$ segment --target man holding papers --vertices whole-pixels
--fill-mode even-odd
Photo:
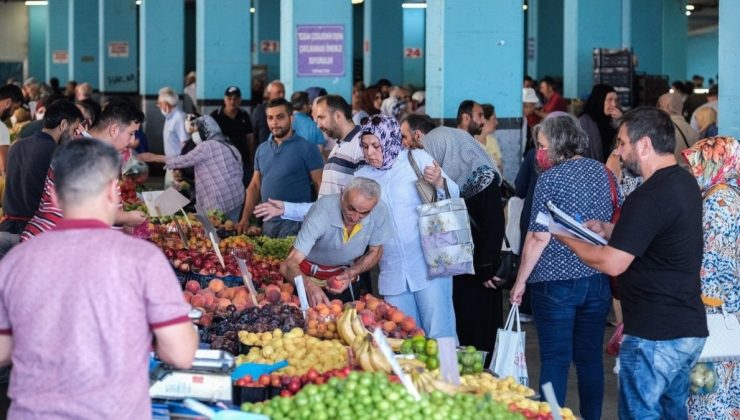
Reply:
[[[668,114],[653,107],[642,107],[625,114],[618,133],[616,154],[620,156],[625,169],[643,177],[644,181],[625,201],[619,221],[614,225],[600,221],[590,221],[586,225],[609,240],[607,246],[597,246],[572,238],[558,236],[557,239],[574,251],[587,265],[610,275],[619,276],[619,289],[624,315],[624,340],[620,350],[619,419],[648,418],[687,418],[686,403],[688,398],[690,370],[700,355],[707,335],[706,315],[701,301],[700,274],[703,242],[702,231],[702,197],[695,179],[678,165],[674,156],[675,140],[674,127]]]

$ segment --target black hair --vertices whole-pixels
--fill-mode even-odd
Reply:
[[[58,128],[62,121],[65,120],[69,123],[76,121],[80,122],[84,118],[81,112],[74,103],[66,99],[62,99],[54,102],[48,106],[46,108],[43,121],[43,128],[48,129]]]
[[[276,98],[267,102],[266,108],[272,108],[276,107],[283,106],[285,107],[288,114],[292,114],[293,110],[291,103],[286,100],[287,99],[281,98]]]
[[[96,124],[95,123],[96,128],[103,128],[115,124],[123,126],[127,126],[133,123],[143,123],[145,119],[145,116],[134,103],[127,99],[123,98],[114,98],[107,102],[104,107]]]
[[[459,126],[462,122],[462,115],[467,114],[472,117],[473,109],[474,105],[476,105],[476,102],[472,100],[463,100],[458,107],[456,123]]]
[[[591,93],[584,106],[582,115],[588,115],[597,126],[601,138],[602,148],[604,156],[598,158],[605,161],[611,152],[614,139],[617,132],[612,126],[612,118],[604,113],[604,105],[606,98],[609,93],[616,93],[613,87],[606,84],[597,84],[592,87]]]
[[[77,104],[85,109],[88,113],[92,114],[92,121],[90,121],[90,126],[96,125],[101,116],[102,110],[98,102],[90,98],[88,98],[81,101],[78,101]]]
[[[629,139],[632,144],[644,137],[650,138],[654,150],[659,154],[673,154],[676,142],[675,135],[675,129],[669,114],[655,107],[647,106],[642,106],[633,109],[624,114],[622,121],[620,126],[626,127]]]
[[[674,81],[671,86],[678,93],[686,95],[690,94],[691,92],[686,89],[686,85],[684,82],[680,81]]]
[[[407,123],[409,127],[410,131],[414,131],[418,130],[425,134],[429,133],[432,130],[438,126],[433,121],[427,114],[411,114],[403,119],[402,123],[403,122]]]
[[[391,87],[392,85],[392,84],[389,79],[382,78],[377,81],[376,85],[378,88],[383,87]]]
[[[541,79],[540,83],[544,82],[554,90],[559,92],[559,88],[558,84],[554,78],[550,76],[546,76]]]
[[[715,84],[711,86],[708,91],[708,96],[718,96],[718,84]]]
[[[332,94],[328,94],[320,97],[317,101],[317,105],[319,103],[325,102],[327,107],[332,113],[336,111],[340,111],[348,121],[352,119],[352,111],[351,107],[343,97],[339,95]]]
[[[7,85],[0,87],[0,100],[2,100],[10,98],[12,102],[17,103],[23,103],[24,98],[23,93],[21,88],[14,84],[7,84]]]
[[[303,91],[295,91],[291,96],[291,104],[292,108],[296,110],[300,110],[304,108],[309,105],[309,97],[307,92]]]
[[[495,106],[491,104],[481,104],[482,109],[483,113],[485,119],[488,120],[492,117],[495,112]]]
[[[120,166],[120,160],[118,152],[110,145],[95,139],[80,139],[68,143],[57,148],[52,159],[55,176],[55,186],[62,203],[75,203],[100,193],[107,184],[117,177]]]

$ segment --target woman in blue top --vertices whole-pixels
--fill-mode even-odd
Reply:
[[[530,221],[522,254],[521,265],[511,295],[511,302],[519,305],[526,286],[530,288],[532,308],[538,335],[541,362],[540,385],[552,382],[559,404],[564,405],[566,396],[568,373],[571,361],[576,365],[581,416],[588,420],[601,418],[604,384],[602,355],[604,330],[611,303],[611,292],[607,277],[582,263],[577,256],[561,243],[552,239],[547,226],[537,222],[538,213],[548,214],[546,203],[550,200],[559,208],[576,219],[610,221],[613,213],[613,203],[610,184],[611,171],[598,161],[582,157],[589,140],[575,118],[569,115],[544,120],[536,130],[537,147],[536,162],[541,172],[535,188]]]
[[[438,199],[445,199],[443,184],[445,179],[451,196],[459,197],[459,188],[442,170],[428,153],[419,149],[410,150],[403,148],[399,123],[391,117],[377,115],[365,120],[361,126],[361,145],[367,165],[360,168],[354,175],[373,179],[381,185],[381,197],[390,210],[392,233],[391,239],[383,244],[378,287],[385,300],[416,320],[430,338],[457,337],[452,297],[452,277],[429,278],[422,248],[417,207],[422,203],[416,188],[417,176],[410,163],[409,154],[411,154],[425,179],[436,187]]]

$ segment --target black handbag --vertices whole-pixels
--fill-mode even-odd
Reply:
[[[497,288],[511,289],[515,283],[520,263],[520,255],[515,254],[511,248],[507,237],[504,234],[504,240],[508,249],[509,250],[502,250],[499,259],[499,265],[495,275],[502,280],[497,284]]]

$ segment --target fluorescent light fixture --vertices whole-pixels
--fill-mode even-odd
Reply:
[[[691,16],[691,14],[692,14],[690,10],[686,10],[685,13],[686,16]]]
[[[141,5],[142,1],[143,0],[136,0],[135,3],[137,6],[140,5]]]
[[[695,88],[693,91],[693,93],[700,94],[708,94],[709,90],[708,88]]]
[[[351,4],[358,5],[356,4],[361,4],[365,1],[363,0],[351,0]]]
[[[685,7],[686,10],[691,11],[695,10],[695,6],[692,4],[687,4]]]
[[[522,7],[523,10],[526,11],[528,10],[528,6],[527,4],[523,4]]]
[[[426,3],[412,3],[404,2],[406,3],[402,3],[402,8],[411,9],[424,9],[428,8]]]
[[[254,14],[256,10],[255,7],[250,7],[249,12],[250,10],[250,13]]]
[[[25,1],[25,3],[26,6],[46,6],[48,5],[48,1],[44,0],[29,0]]]

